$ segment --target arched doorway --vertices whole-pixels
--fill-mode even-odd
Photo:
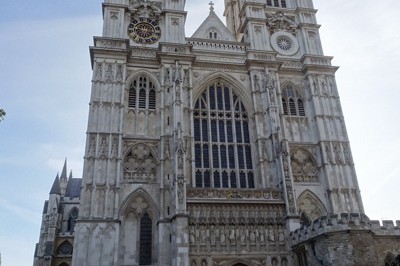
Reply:
[[[232,266],[248,266],[242,263],[238,263]]]

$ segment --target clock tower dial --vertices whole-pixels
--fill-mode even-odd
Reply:
[[[128,34],[129,38],[133,40],[135,42],[141,44],[151,44],[155,43],[160,40],[161,34],[161,29],[157,22],[157,21],[154,20],[150,18],[138,18],[132,20],[128,27]]]

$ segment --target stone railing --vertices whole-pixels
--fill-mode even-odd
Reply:
[[[229,52],[240,53],[244,53],[247,51],[247,47],[248,46],[244,45],[229,43],[223,43],[207,41],[197,40],[193,40],[193,39],[188,41],[188,44],[192,45],[193,49],[195,50],[199,50],[220,51]]]

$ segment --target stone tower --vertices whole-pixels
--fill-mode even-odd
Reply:
[[[103,7],[104,20],[103,35],[95,38],[91,53],[93,78],[79,215],[75,230],[73,266],[123,265],[182,265],[201,266],[224,265],[294,265],[289,240],[289,232],[328,213],[364,213],[334,76],[337,67],[331,65],[331,58],[323,55],[312,0],[225,0],[226,27],[217,16],[211,3],[210,15],[190,38],[185,37],[185,0],[105,0]]]

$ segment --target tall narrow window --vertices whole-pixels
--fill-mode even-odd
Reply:
[[[152,263],[152,221],[148,213],[145,213],[142,218],[140,224],[140,252],[139,265],[151,265]]]
[[[129,91],[128,100],[128,108],[136,109],[137,107],[140,109],[145,109],[156,110],[156,92],[155,87],[152,82],[148,78],[143,76],[139,76],[131,83]]]
[[[74,207],[70,212],[69,217],[67,223],[67,231],[72,233],[73,231],[74,233],[74,229],[76,222],[77,221],[79,212],[77,208]]]
[[[238,97],[229,86],[221,82],[216,82],[208,87],[196,102],[194,112],[193,126],[194,130],[195,164],[196,171],[195,180],[196,187],[235,188],[254,188],[254,179],[250,132],[248,114],[243,104]]]
[[[282,93],[282,103],[283,113],[284,115],[297,116],[306,116],[304,102],[301,96],[297,90],[293,88],[294,87],[290,84],[283,88]]]

